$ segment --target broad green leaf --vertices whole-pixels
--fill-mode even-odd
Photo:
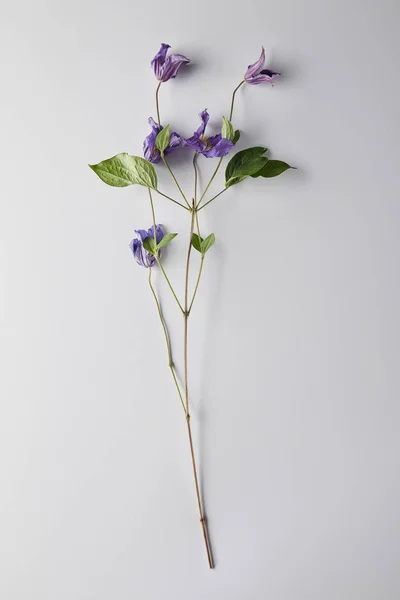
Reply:
[[[156,138],[156,146],[160,151],[162,154],[168,146],[169,145],[170,137],[170,128],[168,124],[167,126],[162,129],[158,134]]]
[[[149,252],[153,254],[156,254],[157,250],[157,247],[155,243],[154,237],[146,237],[143,242],[143,247]]]
[[[232,140],[235,145],[236,145],[240,138],[240,130],[237,130],[234,132],[234,136]]]
[[[241,177],[232,178],[227,182],[226,183],[226,188],[239,183],[244,180],[247,179],[248,176],[243,176]]]
[[[267,151],[267,148],[263,147],[253,147],[240,151],[234,155],[228,164],[225,172],[226,186],[227,187],[237,183],[261,170],[268,160],[264,155]]]
[[[157,249],[159,249],[166,245],[179,234],[175,233],[169,233],[171,234],[166,234],[158,244],[157,247]]]
[[[254,177],[264,177],[266,178],[278,176],[287,170],[293,168],[285,162],[278,160],[268,160],[266,164],[258,171],[251,176]]]
[[[201,247],[203,242],[203,238],[199,238],[198,234],[193,233],[192,236],[192,245],[198,252],[202,253],[202,249]]]
[[[224,117],[222,117],[223,121],[222,130],[222,137],[231,141],[233,141],[233,140],[235,136],[235,131],[232,124],[229,120]]]
[[[117,187],[125,187],[133,184],[137,184],[157,190],[157,176],[153,165],[142,157],[132,156],[127,153],[121,153],[109,159],[107,159],[95,165],[88,165],[106,184]]]
[[[215,237],[214,233],[212,233],[206,237],[202,243],[201,247],[202,249],[202,253],[205,254],[211,247],[215,242]]]

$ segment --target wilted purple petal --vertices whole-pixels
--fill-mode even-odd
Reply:
[[[200,140],[200,137],[196,132],[192,137],[185,139],[182,140],[182,145],[185,146],[190,147],[197,152],[203,152],[206,148],[206,143]]]
[[[134,232],[140,236],[142,242],[143,242],[145,238],[149,237],[149,234],[147,230],[143,230],[139,229],[140,230],[134,230],[136,231]]]
[[[229,152],[234,145],[233,142],[225,138],[221,138],[214,146],[204,152],[203,151],[203,155],[207,157],[222,157],[229,153]],[[210,142],[211,137],[208,141]],[[217,137],[219,136],[214,136]]]
[[[268,69],[264,69],[265,55],[264,48],[263,48],[259,59],[254,64],[249,66],[245,74],[244,78],[246,82],[252,85],[257,85],[261,83],[267,82],[271,82],[280,74],[274,71]]]
[[[264,65],[265,61],[265,51],[263,47],[262,46],[262,51],[260,56],[258,60],[253,64],[248,66],[248,68],[245,74],[244,78],[247,82],[247,79],[253,77],[258,74],[259,74]]]
[[[182,64],[191,62],[188,58],[180,54],[173,54],[166,56],[170,45],[162,43],[159,51],[151,62],[156,78],[161,82],[165,82],[172,78],[176,77],[178,71]]]
[[[162,126],[159,126],[151,117],[147,120],[151,127],[151,132],[145,139],[143,143],[143,147],[144,157],[149,161],[154,164],[160,163],[161,158],[160,152],[156,146],[156,138],[158,134],[163,128]],[[164,152],[164,154],[167,154],[179,147],[181,140],[180,136],[175,132],[170,133],[170,140],[168,148]]]
[[[161,225],[156,225],[156,242],[157,244],[163,239],[164,235],[164,233]],[[146,237],[150,237],[154,238],[154,226],[151,226],[148,231]]]
[[[197,128],[197,133],[199,136],[204,135],[205,130],[207,125],[209,121],[210,116],[207,110],[207,108],[200,113],[199,114],[200,120],[201,118],[202,124]]]
[[[144,230],[135,230],[135,232],[141,239],[134,238],[131,242],[130,247],[136,261],[139,265],[147,268],[155,266],[156,262],[155,256],[147,251],[143,246],[143,242],[146,238],[150,237],[154,238],[154,225],[148,231]],[[164,236],[163,230],[161,225],[156,225],[156,240],[157,244],[161,241]]]
[[[280,73],[265,69],[258,75],[247,80],[247,84],[248,83],[252,85],[257,85],[261,83],[268,82],[273,82],[274,79],[280,75]]]
[[[161,78],[158,78],[163,82],[165,82],[172,78],[175,78],[180,67],[184,64],[190,62],[190,60],[184,56],[179,54],[170,54],[166,59],[163,68]]]
[[[171,132],[170,137],[169,145],[165,151],[164,150],[164,154],[168,154],[178,148],[181,142],[181,138],[178,133],[175,132]]]
[[[162,76],[162,72],[166,57],[167,52],[170,47],[171,46],[162,42],[159,52],[155,56],[151,62],[156,78],[160,80]]]

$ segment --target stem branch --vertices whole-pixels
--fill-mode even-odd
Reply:
[[[166,342],[168,357],[168,365],[170,369],[180,400],[183,409],[186,415],[185,406],[180,388],[177,379],[172,358],[170,342],[168,332],[165,321],[162,314],[161,307],[159,302],[151,280],[152,269],[149,267],[149,275],[148,279],[150,288],[156,303],[157,308],[159,316],[163,329]]]

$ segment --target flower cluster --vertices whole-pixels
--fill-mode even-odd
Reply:
[[[199,115],[202,123],[190,138],[182,138],[176,131],[170,134],[169,144],[164,151],[165,156],[177,149],[180,145],[188,147],[208,158],[220,158],[228,154],[234,145],[232,141],[223,137],[221,133],[205,138],[205,130],[210,117],[207,110],[203,110]],[[176,77],[178,72],[182,65],[190,63],[188,58],[180,54],[168,54],[169,44],[162,43],[160,49],[151,62],[155,75],[160,84]],[[260,57],[254,64],[249,66],[244,75],[243,83],[254,85],[266,82],[272,82],[280,74],[272,70],[265,69],[265,52],[263,47]],[[148,120],[152,132],[145,138],[143,145],[144,157],[152,163],[157,164],[162,160],[161,154],[156,145],[156,139],[158,134],[163,128],[161,124],[155,122],[151,116]]]

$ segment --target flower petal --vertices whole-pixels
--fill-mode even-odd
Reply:
[[[204,135],[205,130],[207,125],[209,121],[210,116],[207,110],[207,108],[200,113],[199,112],[199,116],[202,121],[202,123],[197,130],[197,133],[199,136]]]
[[[263,67],[265,62],[265,51],[263,47],[262,48],[261,54],[258,60],[253,64],[248,66],[248,68],[244,76],[244,78],[247,82],[248,78],[250,78],[255,76],[259,74]]]
[[[180,67],[184,64],[191,62],[188,58],[182,55],[178,54],[170,54],[165,60],[162,70],[161,77],[156,77],[163,82],[165,82],[172,78],[175,78]]]
[[[168,44],[162,43],[159,52],[155,56],[151,62],[155,75],[158,80],[161,80],[162,73],[168,49],[171,47]]]
[[[226,155],[231,149],[234,145],[233,142],[225,138],[221,138],[212,148],[201,153],[206,157],[222,157]]]
[[[156,225],[156,240],[157,244],[163,239],[164,235],[164,233],[161,225]],[[154,226],[151,226],[148,231],[145,237],[149,237],[154,238]]]
[[[140,238],[142,242],[143,242],[145,238],[149,237],[149,235],[148,231],[140,229],[139,230],[135,230],[135,232]]]
[[[248,84],[255,85],[266,82],[270,82],[275,81],[273,80],[281,74],[271,70],[265,69],[260,72],[260,74],[250,78],[246,80]]]
[[[155,164],[161,161],[161,156],[159,151],[156,147],[156,138],[159,132],[162,129],[151,117],[147,120],[152,129],[151,133],[146,137],[143,143],[143,149],[144,157],[149,161]]]
[[[206,149],[206,145],[202,140],[201,142],[200,137],[196,132],[192,137],[185,139],[182,140],[182,145],[185,146],[191,147],[193,149],[197,152],[202,152]]]
[[[169,154],[175,150],[179,147],[181,142],[181,138],[178,133],[174,132],[171,132],[170,136],[169,145],[164,152],[165,155]]]

